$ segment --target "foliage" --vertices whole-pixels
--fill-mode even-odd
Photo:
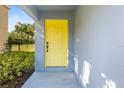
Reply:
[[[20,76],[25,72],[29,72],[33,70],[34,68],[34,53],[32,52],[28,53],[30,52],[5,52],[7,53],[0,54],[0,84],[1,84],[6,81],[12,80]]]
[[[8,47],[11,48],[11,45],[16,44],[17,46],[18,44],[20,48],[20,45],[25,44],[30,44],[34,43],[34,24],[29,24],[21,23],[17,23],[15,26],[14,32],[13,30],[9,35],[8,40],[6,45],[9,45],[7,47],[8,49]]]

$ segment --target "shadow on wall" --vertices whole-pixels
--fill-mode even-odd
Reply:
[[[78,62],[79,64],[78,60],[78,56],[77,55],[74,57],[75,65],[75,72],[79,77],[79,81],[80,79],[82,86],[83,84],[84,89],[85,88],[89,87],[87,86],[90,85],[90,80],[92,77],[91,78],[91,72],[93,69],[92,65],[87,61],[85,59],[84,62],[82,64],[82,68],[81,66],[82,69],[79,73],[79,66]],[[116,84],[113,80],[108,77],[103,73],[102,72],[97,74],[103,79],[104,83],[103,82],[102,88],[116,88]],[[97,73],[92,73],[92,74],[96,74]]]

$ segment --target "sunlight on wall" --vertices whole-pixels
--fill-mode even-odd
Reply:
[[[83,69],[80,75],[80,78],[85,88],[87,87],[87,84],[89,84],[89,80],[91,67],[91,64],[86,61],[84,61],[83,64]]]
[[[44,38],[44,33],[43,32],[39,32],[36,30],[35,32],[36,36],[43,38]]]
[[[104,83],[103,88],[116,88],[116,83],[112,80],[107,78],[107,76],[103,73],[101,73],[101,75],[105,80],[105,85]]]
[[[105,85],[103,85],[103,88],[116,88],[116,83],[114,81],[110,80],[106,80],[105,83]]]
[[[103,73],[101,73],[101,76],[104,78],[106,78],[106,75]]]
[[[79,38],[77,38],[77,42],[79,43]]]
[[[78,73],[78,57],[77,54],[74,58],[75,66],[75,71],[77,75]]]

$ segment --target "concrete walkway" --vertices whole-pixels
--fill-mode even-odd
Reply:
[[[23,88],[78,88],[82,87],[80,85],[76,79],[75,75],[73,74],[75,73],[67,72],[34,72],[32,75],[25,83],[22,87]]]

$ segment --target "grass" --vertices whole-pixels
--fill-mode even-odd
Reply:
[[[34,52],[6,52],[1,54],[0,55],[0,87],[5,88],[17,88],[21,87],[24,83],[30,76],[33,73],[34,69]]]

